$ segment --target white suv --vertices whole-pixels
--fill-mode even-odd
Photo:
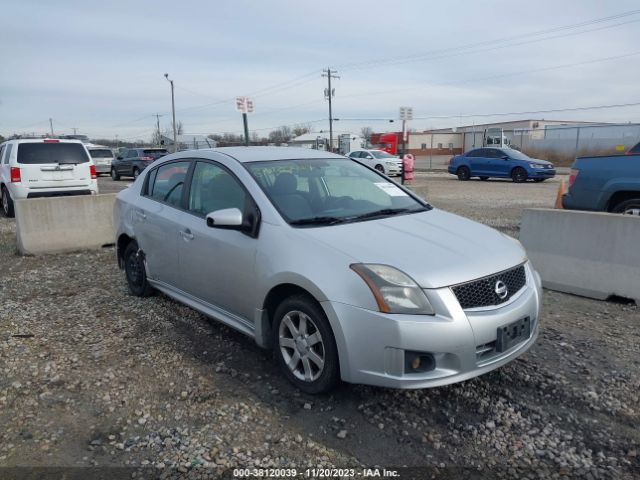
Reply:
[[[10,217],[14,216],[14,201],[18,199],[57,196],[98,194],[96,168],[86,148],[80,140],[47,139],[38,138],[36,139],[19,139],[6,141],[0,145],[0,193],[2,201],[2,209],[5,216]]]

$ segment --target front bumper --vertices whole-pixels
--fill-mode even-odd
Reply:
[[[327,301],[322,303],[334,330],[340,359],[341,378],[348,382],[396,388],[420,388],[435,387],[463,381],[483,374],[510,362],[528,350],[535,342],[538,335],[541,300],[541,288],[538,276],[528,263],[526,267],[527,285],[508,302],[497,307],[463,311],[450,288],[428,290],[429,298],[437,315],[412,315],[386,314],[340,303]],[[498,328],[526,317],[531,319],[530,337],[501,354],[491,350],[491,344],[495,345]],[[435,360],[435,368],[429,372],[405,373],[405,355],[406,351],[431,353]]]
[[[554,177],[556,173],[555,169],[530,169],[528,173],[529,178],[552,178]]]

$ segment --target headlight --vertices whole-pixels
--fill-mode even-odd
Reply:
[[[388,161],[387,160],[386,165],[390,166],[394,166],[398,165],[394,162]]]
[[[378,264],[353,264],[349,267],[356,272],[367,284],[374,296],[380,311],[386,313],[421,314],[433,315],[435,313],[425,294],[415,281],[407,275],[394,267]]]
[[[528,165],[532,168],[537,169],[544,169],[545,167],[544,165],[531,163]]]

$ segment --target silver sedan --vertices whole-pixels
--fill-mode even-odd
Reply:
[[[541,299],[540,278],[529,263],[519,242],[483,225],[437,209],[372,168],[326,152],[298,148],[242,147],[180,152],[157,160],[128,188],[118,194],[115,209],[118,260],[133,295],[148,296],[157,290],[254,338],[261,347],[273,349],[284,375],[302,390],[313,394],[328,391],[339,381],[402,388],[433,387],[469,379],[508,363],[529,349],[537,337]]]

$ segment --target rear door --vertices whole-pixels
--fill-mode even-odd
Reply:
[[[187,159],[165,163],[150,171],[145,180],[141,196],[137,199],[133,214],[134,232],[140,248],[145,252],[145,258],[149,275],[152,279],[176,286],[178,281],[178,254],[177,250],[178,232],[181,225],[181,218],[185,215],[183,200],[184,185],[191,162]]]
[[[489,167],[488,164],[489,160],[486,156],[486,148],[481,148],[472,151],[468,154],[471,173],[474,176],[488,176],[488,171]]]
[[[20,142],[17,146],[17,162],[16,166],[20,168],[20,172],[22,184],[31,189],[43,189],[90,186],[91,182],[90,159],[88,152],[81,142],[67,142],[56,140],[46,140],[37,142]]]

